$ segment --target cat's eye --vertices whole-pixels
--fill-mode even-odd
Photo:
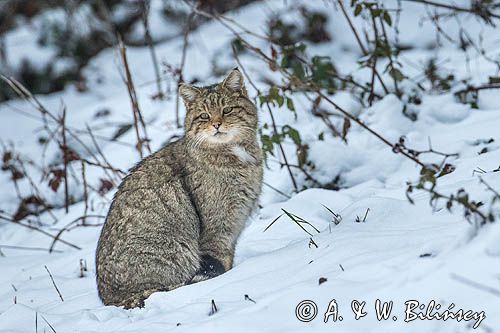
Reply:
[[[208,113],[203,113],[199,116],[200,118],[200,119],[204,120],[208,120],[210,117]]]
[[[223,110],[223,115],[227,115],[231,113],[235,108],[233,107],[225,107]]]

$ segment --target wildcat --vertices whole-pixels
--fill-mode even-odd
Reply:
[[[119,187],[111,205],[99,239],[96,254],[96,270],[99,295],[104,304],[122,306],[126,308],[140,307],[144,305],[144,300],[153,292],[171,290],[183,285],[201,281],[220,275],[232,267],[235,243],[261,192],[263,171],[261,150],[257,140],[257,109],[247,95],[242,74],[238,69],[233,69],[221,83],[204,87],[181,84],[178,91],[186,106],[185,135],[177,141],[169,144],[136,165],[124,179]]]

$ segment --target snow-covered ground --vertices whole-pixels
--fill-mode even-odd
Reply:
[[[500,332],[500,226],[497,222],[479,228],[465,219],[459,206],[447,211],[445,201],[439,201],[434,210],[429,206],[429,193],[413,191],[414,206],[406,198],[407,182],[418,180],[420,170],[415,163],[392,151],[363,129],[353,123],[347,137],[348,144],[330,135],[324,122],[310,114],[308,100],[302,96],[294,96],[296,115],[284,108],[274,110],[278,125],[291,124],[309,146],[309,157],[315,163],[314,177],[325,184],[340,175],[342,189],[337,191],[310,188],[294,195],[288,173],[270,156],[264,181],[292,197],[290,199],[266,186],[260,202],[262,206],[249,221],[238,242],[234,268],[217,278],[164,293],[155,293],[146,302],[145,308],[128,310],[103,305],[97,296],[94,262],[95,249],[100,227],[79,227],[63,233],[61,238],[82,248],[78,251],[57,241],[54,252],[14,249],[2,245],[50,248],[52,238],[8,222],[0,222],[0,332],[165,332],[303,332],[461,332],[474,330],[473,325],[479,321],[477,331]],[[500,189],[500,172],[492,172],[500,166],[500,97],[498,90],[480,91],[477,110],[459,103],[451,93],[424,95],[416,109],[418,120],[413,122],[402,114],[403,104],[392,94],[364,109],[348,92],[338,93],[331,98],[393,142],[405,135],[407,147],[426,151],[430,139],[434,150],[460,154],[447,160],[457,168],[438,180],[438,190],[449,195],[463,187],[474,200],[484,202],[487,211],[491,195],[479,181],[479,175],[496,190]],[[59,115],[65,105],[68,126],[76,130],[91,126],[108,161],[118,168],[127,169],[139,160],[133,130],[113,142],[98,138],[112,136],[116,129],[107,125],[132,123],[132,113],[126,89],[120,75],[120,61],[116,50],[105,50],[85,68],[89,91],[80,94],[73,86],[60,93],[38,97],[48,109]],[[400,21],[401,41],[415,47],[400,54],[408,76],[422,72],[416,68],[434,56],[458,78],[475,84],[486,82],[489,76],[498,76],[495,66],[476,53],[470,51],[468,62],[462,51],[445,42],[441,48],[429,47],[435,39],[434,30],[427,22],[419,25],[426,9],[417,4],[405,4]],[[154,73],[148,48],[128,48],[128,58],[153,149],[157,149],[173,135],[182,133],[174,126],[175,98],[161,101],[150,98],[155,94]],[[39,163],[60,160],[57,147],[50,146],[45,153],[38,141],[43,132],[40,115],[29,103],[18,100],[0,104],[0,130],[2,143]],[[233,37],[230,32],[216,22],[206,24],[191,34],[185,68],[185,78],[210,83],[221,79],[211,76],[214,56],[218,67],[228,70],[236,65],[229,45]],[[328,14],[333,43],[310,47],[307,52],[330,55],[340,71],[365,80],[370,74],[355,63],[361,56],[342,16],[328,1],[299,1]],[[483,312],[484,320],[413,320],[405,323],[405,302],[415,300],[426,306],[433,300],[442,306],[440,310]],[[252,31],[263,33],[266,19],[273,13],[282,12],[287,1],[267,1],[249,6],[231,15]],[[77,203],[67,215],[62,208],[41,216],[44,230],[54,235],[63,227],[84,213],[84,203]],[[492,57],[500,53],[499,31],[469,17],[466,21],[473,37],[484,31],[483,45]],[[253,81],[264,90],[264,79],[279,80],[278,76],[249,54],[241,54],[241,61]],[[9,173],[0,173],[1,210],[15,213],[17,198]],[[155,47],[160,60],[176,65],[180,64],[183,40],[179,37]],[[309,322],[298,321],[295,308],[303,299],[317,303],[317,317]],[[91,194],[89,214],[105,216],[113,191],[103,197]],[[304,218],[321,232],[306,226],[312,237],[284,215],[264,232],[271,222],[282,213],[283,209]],[[375,306],[377,298],[383,302],[393,301],[393,310],[387,320],[377,320]],[[87,182],[98,188],[102,170],[87,166]],[[365,303],[366,316],[356,320],[350,304],[355,300]],[[335,323],[331,315],[325,324],[325,314],[332,299],[336,301],[340,317]],[[46,184],[39,184],[47,197],[63,202],[62,185],[55,194]],[[424,154],[420,157],[426,162],[440,162],[442,157]],[[295,145],[288,141],[284,147],[289,156],[294,156]],[[343,217],[337,225],[325,206]],[[25,40],[29,35],[21,28],[11,33]],[[71,180],[75,197],[82,195],[76,180]],[[69,137],[69,145],[85,154],[77,141]],[[92,146],[92,139],[82,132],[78,139]],[[451,35],[458,29],[455,21],[450,21],[447,30]],[[295,175],[301,187],[308,182],[298,171]],[[260,123],[269,123],[269,115],[262,109]],[[95,113],[106,109],[111,113],[106,117],[94,117]],[[210,315],[213,299],[218,311]],[[20,182],[20,191],[27,190],[28,185]],[[99,223],[102,219],[89,219],[89,223]],[[152,29],[161,34],[161,25]],[[256,92],[248,85],[250,96]],[[79,174],[80,164],[73,166]],[[322,131],[325,139],[317,138]],[[61,296],[55,288],[49,270]]]

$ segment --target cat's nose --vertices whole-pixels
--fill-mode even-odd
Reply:
[[[218,130],[221,125],[221,123],[219,122],[215,122],[212,124],[215,129]]]

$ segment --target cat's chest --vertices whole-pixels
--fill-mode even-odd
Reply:
[[[233,163],[225,165],[212,165],[208,164],[196,167],[193,171],[190,176],[191,191],[198,200],[216,202],[229,202],[232,200],[255,200],[259,193],[261,185],[262,167],[255,163],[255,158],[243,151],[236,151],[242,156],[236,156],[246,163]]]
[[[192,175],[191,183],[195,186],[191,189],[195,192],[201,193],[210,192],[214,195],[223,195],[227,196],[233,194],[236,189],[253,187],[252,185],[258,182],[257,176],[258,172],[258,166],[254,167],[241,168],[235,167],[209,167],[198,170]]]

